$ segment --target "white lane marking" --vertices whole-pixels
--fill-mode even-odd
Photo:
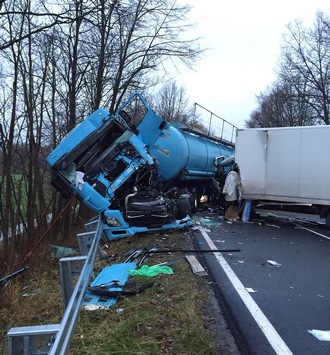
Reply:
[[[317,235],[322,237],[323,238],[330,240],[330,237],[328,237],[320,233],[308,228],[302,226],[298,224],[292,222],[297,228],[306,230]]]
[[[303,229],[320,236],[326,239],[329,239],[330,241],[330,237],[328,237],[311,229],[304,227],[298,224],[293,221],[291,221],[293,225],[294,224],[297,227],[301,229]],[[271,213],[268,214],[276,217],[278,218],[282,218],[281,217],[275,214]]]
[[[253,299],[239,279],[224,258],[220,252],[215,252],[213,253],[224,271],[246,306],[249,311],[264,334],[274,350],[276,354],[285,355],[293,354],[276,330]],[[211,249],[216,249],[215,245],[209,236],[204,230],[200,229],[201,232],[205,240]]]

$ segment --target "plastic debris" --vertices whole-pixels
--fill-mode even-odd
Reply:
[[[246,290],[250,293],[253,293],[258,292],[252,288],[248,288],[247,286]]]
[[[69,247],[65,247],[54,245],[50,245],[51,251],[51,256],[56,259],[60,259],[66,257],[67,257],[80,254],[78,253],[80,252],[76,250]]]
[[[110,291],[117,291],[117,293],[121,292],[123,288],[127,282],[128,278],[128,270],[132,270],[136,267],[136,263],[132,262],[128,263],[122,263],[110,265],[105,267],[96,277],[87,289],[85,296],[84,303],[84,309],[90,310],[99,309],[106,309],[116,303],[118,295],[112,294],[111,297],[109,295]],[[103,291],[108,291],[108,296],[101,295],[97,292],[92,292],[93,290],[99,291],[100,289]]]
[[[85,304],[83,307],[83,309],[88,311],[103,310],[107,310],[111,307],[108,306],[105,306],[93,304]]]
[[[250,200],[246,200],[248,201],[245,201],[243,210],[242,219],[243,222],[248,222],[249,220],[251,211],[252,203]]]
[[[132,276],[138,275],[143,276],[151,277],[156,276],[159,274],[172,274],[174,273],[172,269],[168,266],[160,266],[154,265],[156,266],[151,266],[143,265],[140,269],[134,270],[128,270],[128,274]]]
[[[313,329],[314,330],[308,330],[308,334],[309,333],[316,338],[321,341],[330,341],[330,330],[328,331],[321,330],[317,330]]]
[[[23,293],[22,296],[23,297],[32,297],[36,295],[42,291],[38,291],[38,292],[27,293]]]
[[[83,179],[83,178],[85,174],[85,173],[78,171],[76,173],[76,187],[80,190],[82,189],[83,185],[86,182]]]
[[[273,266],[279,267],[283,265],[281,264],[280,264],[275,261],[271,260],[267,260],[268,264],[272,265]]]

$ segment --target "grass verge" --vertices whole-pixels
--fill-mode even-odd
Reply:
[[[204,315],[206,295],[206,281],[194,275],[186,261],[182,261],[171,266],[175,274],[170,275],[160,275],[150,278],[133,276],[129,278],[138,284],[154,281],[154,286],[136,295],[118,299],[115,305],[106,310],[85,311],[81,309],[78,325],[70,346],[69,355],[81,354],[152,355],[157,354],[206,355],[219,354],[206,324]],[[6,354],[7,350],[6,333],[12,327],[59,323],[63,314],[58,262],[50,257],[50,250],[46,248],[31,260],[28,271],[10,282],[5,289],[0,289],[1,304],[0,315],[1,338],[0,343],[0,354]],[[193,240],[189,230],[166,234],[146,235],[112,241],[103,247],[111,258],[111,264],[120,263],[126,251],[139,247],[156,244],[162,249],[169,248],[192,248]],[[145,264],[152,265],[184,257],[182,253],[156,253]],[[110,263],[103,260],[95,263],[95,273]]]

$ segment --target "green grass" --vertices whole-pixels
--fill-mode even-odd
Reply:
[[[159,275],[153,278],[131,277],[138,284],[154,281],[154,286],[136,295],[119,299],[115,305],[106,310],[87,311],[81,310],[78,324],[71,343],[69,354],[80,354],[153,355],[157,354],[208,355],[216,354],[215,345],[204,321],[205,291],[206,281],[193,275],[187,261],[171,265],[174,275]],[[45,246],[44,251],[33,257],[30,263],[30,269],[15,279],[4,289],[0,291],[1,302],[0,319],[0,353],[5,354],[7,350],[6,333],[12,327],[45,324],[59,323],[63,314],[58,262],[50,258],[50,250]],[[138,246],[144,246],[157,243],[160,248],[173,247],[192,247],[192,240],[189,232],[149,235],[118,240],[108,243],[108,255],[113,256],[113,264],[121,261],[125,252]],[[151,265],[183,257],[181,253],[163,254],[159,253],[150,258],[146,264]],[[107,265],[105,261],[98,261],[95,266],[98,270]]]
[[[158,354],[162,353],[189,354],[212,354],[214,350],[211,339],[204,326],[201,305],[203,294],[193,277],[187,264],[173,266],[174,275],[157,275],[154,287],[146,290],[141,294],[121,300],[115,306],[108,310],[92,311],[94,312],[85,311],[81,312],[81,320],[71,348],[70,354],[90,354],[94,352],[98,354]],[[119,308],[121,312],[117,312]]]

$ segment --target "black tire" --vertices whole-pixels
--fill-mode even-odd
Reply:
[[[192,191],[192,200],[191,205],[192,203],[191,209],[192,207],[192,213],[196,213],[198,209],[201,205],[200,198],[201,200],[202,193],[200,189],[198,188],[194,188]]]
[[[177,208],[178,206],[177,213],[177,218],[180,219],[181,219],[187,216],[187,215],[191,215],[192,211],[192,207],[190,202],[188,198],[182,197],[177,199]]]

